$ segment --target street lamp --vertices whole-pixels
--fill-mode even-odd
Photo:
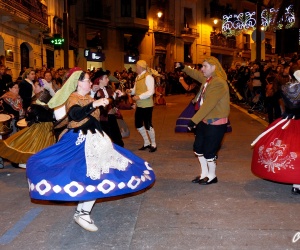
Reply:
[[[161,18],[163,15],[162,11],[158,11],[157,14],[158,18]]]

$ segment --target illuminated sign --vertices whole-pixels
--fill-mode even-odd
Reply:
[[[96,61],[101,62],[105,61],[105,54],[103,53],[96,52],[92,52],[88,49],[85,49],[84,52],[84,57],[89,61]]]
[[[137,56],[131,56],[125,55],[124,58],[124,63],[129,64],[135,64],[139,59],[139,57]]]
[[[90,50],[89,49],[85,49],[84,52],[84,57],[88,57],[90,52]]]
[[[242,31],[250,29],[256,29],[256,12],[246,12],[244,13],[225,15],[223,17],[222,28],[222,32],[226,37],[239,35]],[[292,4],[285,9],[285,15],[284,13],[285,20],[280,20],[280,22],[276,24],[275,22],[278,11],[278,9],[270,8],[272,9],[264,9],[261,13],[261,22],[263,27],[265,27],[265,31],[269,27],[274,29],[274,30],[283,28],[283,23],[286,23],[285,28],[290,28],[294,26],[295,22],[295,16]]]
[[[59,45],[63,45],[64,43],[64,39],[62,38],[54,38],[50,40],[51,44],[53,44],[55,46]]]

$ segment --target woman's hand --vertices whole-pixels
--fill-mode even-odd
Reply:
[[[109,100],[106,98],[100,98],[102,99],[95,100],[93,103],[93,107],[95,108],[100,106],[104,106],[104,107],[109,104]]]
[[[132,91],[130,89],[126,89],[126,93],[129,94],[131,94]]]

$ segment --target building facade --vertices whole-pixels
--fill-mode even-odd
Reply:
[[[201,63],[205,57],[212,55],[218,57],[222,64],[229,66],[238,61],[246,63],[255,59],[256,44],[254,31],[256,27],[247,24],[255,22],[257,5],[252,1],[224,0],[79,0],[0,0],[0,53],[6,66],[12,69],[14,78],[18,77],[19,72],[25,67],[42,68],[43,66],[56,68],[78,66],[84,69],[103,68],[113,71],[134,68],[136,60],[143,59],[153,68],[164,71],[173,71],[175,62],[179,61],[192,66]],[[261,47],[262,59],[277,61],[277,55],[275,54],[276,34],[273,29],[269,28],[262,35]],[[66,42],[61,45],[53,45],[53,40],[60,42],[62,38]]]
[[[60,48],[55,47],[50,41],[54,37],[63,37],[63,23],[64,1],[60,0],[48,0],[44,1],[36,0],[0,0],[0,55],[3,59],[2,62],[7,67],[12,69],[13,77],[14,81],[18,77],[20,72],[24,67],[41,68],[45,65],[47,67],[52,67],[57,68],[64,67],[64,58]],[[74,33],[72,28],[70,28],[71,43],[70,44],[71,49],[75,48],[78,42],[74,41],[73,37],[78,37]],[[70,63],[71,67],[75,65],[74,54],[74,50],[70,50],[69,57],[71,58]]]

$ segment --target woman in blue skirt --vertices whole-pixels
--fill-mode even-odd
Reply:
[[[97,198],[111,197],[135,192],[144,189],[154,183],[155,179],[155,175],[149,164],[129,151],[112,143],[110,139],[102,130],[100,124],[100,114],[99,107],[108,105],[108,99],[102,98],[98,100],[94,100],[90,95],[91,87],[91,82],[88,73],[80,70],[74,72],[69,78],[63,86],[49,102],[49,107],[54,108],[64,104],[66,108],[68,120],[68,126],[62,133],[59,142],[39,152],[31,157],[27,163],[27,176],[29,184],[30,195],[32,199],[64,201],[79,201],[74,217],[75,222],[88,231],[97,231],[98,229],[94,222],[90,217],[90,213]]]

